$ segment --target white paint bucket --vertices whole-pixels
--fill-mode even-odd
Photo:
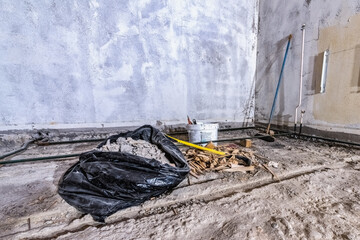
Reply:
[[[198,142],[207,142],[215,140],[217,140],[218,136],[218,131],[219,125],[216,123],[211,123],[207,124],[201,123],[197,123],[199,124],[192,124],[187,125],[188,136],[189,138],[189,142],[193,143]],[[202,144],[203,146],[207,144]]]

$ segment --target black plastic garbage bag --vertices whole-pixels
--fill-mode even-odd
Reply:
[[[189,167],[180,150],[167,138],[157,129],[149,125],[145,125],[133,131],[111,136],[97,147],[100,147],[106,143],[109,138],[111,143],[116,141],[120,137],[130,137],[136,140],[142,139],[156,145],[164,152],[166,157],[170,162],[175,164],[175,167],[168,164],[164,164],[156,160],[133,155],[129,153],[115,152],[101,152],[96,150],[87,152],[81,154],[78,162],[66,171],[59,183],[58,192],[64,200],[82,212],[91,214],[95,221],[103,222],[105,218],[121,209],[140,204],[152,197],[158,196],[170,190],[179,184],[186,176],[189,172]]]

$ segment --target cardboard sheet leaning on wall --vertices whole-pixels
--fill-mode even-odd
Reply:
[[[189,167],[183,155],[179,149],[157,129],[149,125],[145,125],[133,131],[111,136],[98,146],[99,149],[110,140],[110,143],[115,142],[119,137],[130,138],[137,140],[141,139],[156,145],[160,149],[164,152],[166,157],[174,166],[152,159],[138,156],[124,152],[104,152],[95,150],[81,154],[77,163],[68,169],[60,181],[58,192],[64,200],[82,212],[91,214],[95,221],[103,222],[105,218],[121,209],[140,204],[152,197],[158,196],[170,190],[179,184],[186,176],[189,172]]]

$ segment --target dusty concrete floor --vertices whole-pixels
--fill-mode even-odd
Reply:
[[[62,160],[0,166],[0,239],[7,239],[360,239],[360,149],[338,146],[322,142],[312,142],[281,137],[272,143],[254,139],[252,150],[267,159],[279,163],[279,167],[273,170],[280,176],[281,182],[273,180],[269,173],[259,169],[253,173],[209,173],[197,179],[190,177],[182,182],[175,190],[168,194],[146,202],[142,205],[122,210],[107,218],[105,225],[94,222],[90,216],[82,214],[62,200],[56,192],[59,178],[78,159],[74,158]],[[17,159],[39,156],[82,152],[92,149],[98,143],[78,143],[37,147],[32,145],[29,150],[16,156]],[[221,132],[220,138],[236,137],[255,133],[250,131]],[[15,148],[16,142],[3,143],[0,152],[4,153]]]

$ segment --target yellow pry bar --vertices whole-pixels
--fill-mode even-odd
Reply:
[[[204,147],[194,144],[181,140],[175,138],[168,135],[165,135],[168,137],[182,144],[195,148],[206,151],[211,152],[215,154],[222,155],[227,155],[227,153],[219,151]]]

